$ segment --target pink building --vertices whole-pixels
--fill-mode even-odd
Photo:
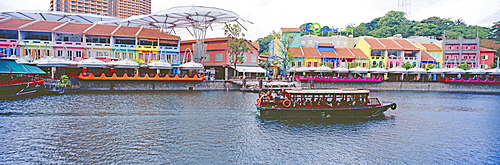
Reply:
[[[83,39],[83,32],[93,24],[68,23],[54,29],[54,43],[53,41],[54,56],[57,58],[64,58],[69,59],[75,61],[80,61],[84,59],[84,55],[85,49]]]

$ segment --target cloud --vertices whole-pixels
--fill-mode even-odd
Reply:
[[[246,25],[249,30],[245,32],[248,39],[254,40],[269,35],[273,30],[277,31],[282,27],[297,27],[302,24],[310,22],[319,23],[324,26],[329,26],[344,27],[350,23],[354,23],[358,25],[364,22],[369,22],[375,18],[380,17],[392,10],[403,11],[408,10],[412,12],[408,19],[418,21],[433,16],[455,20],[459,18],[464,20],[467,24],[485,26],[489,27],[494,22],[500,20],[500,0],[494,0],[415,0],[411,1],[411,6],[404,8],[398,6],[398,0],[316,0],[312,1],[266,0],[247,0],[243,1],[225,0],[182,0],[180,1],[152,0],[152,11],[155,12],[165,10],[177,6],[192,6],[190,5],[215,7],[232,11],[238,14],[243,18],[253,22],[254,24]],[[0,0],[0,6],[2,11],[17,10],[48,10],[50,7],[49,0],[22,0],[21,4],[19,0]],[[222,26],[214,25],[214,31],[207,32],[207,37],[223,37]],[[185,29],[176,29],[177,34],[183,39],[194,39]]]

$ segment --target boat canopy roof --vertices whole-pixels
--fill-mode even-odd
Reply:
[[[370,91],[366,89],[294,89],[290,90],[287,90],[285,91],[291,94],[316,94],[320,95],[331,94],[368,94]]]
[[[15,63],[17,62],[13,59],[0,59],[0,74],[2,73],[21,74],[46,74],[46,72],[41,69],[37,67],[28,65],[21,64]]]

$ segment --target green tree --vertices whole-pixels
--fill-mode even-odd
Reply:
[[[470,68],[471,66],[470,65],[466,63],[463,63],[457,66],[457,67],[461,69],[466,70]]]
[[[260,49],[259,50],[259,54],[265,55],[269,55],[269,43],[270,43],[272,39],[273,41],[273,36],[271,35],[270,35],[266,36],[267,37],[257,39],[257,41],[259,44]]]
[[[404,63],[403,62],[402,68],[408,69],[407,70],[416,66],[415,64],[411,64],[408,62]]]
[[[293,36],[290,32],[286,31],[282,32],[281,34],[274,31],[271,34],[273,37],[277,47],[274,48],[275,51],[278,52],[278,56],[274,58],[276,58],[281,61],[281,66],[283,70],[283,76],[285,76],[287,68],[293,60],[293,56],[291,56],[291,52],[289,49],[293,41]]]
[[[427,70],[435,68],[434,64],[430,64],[425,66],[427,67],[425,69]]]
[[[234,66],[234,77],[238,76],[237,75],[237,69],[236,71],[237,64],[240,64],[244,62],[244,53],[248,52],[252,52],[248,42],[244,39],[245,35],[242,31],[242,28],[237,24],[226,24],[223,29],[224,30],[224,34],[229,38],[228,42],[229,44],[229,48],[228,50],[229,54],[229,58],[231,62]]]
[[[378,20],[376,25],[376,29],[372,31],[372,35],[379,37],[388,37],[392,36],[396,34],[405,34],[405,33],[409,26],[409,20],[405,17],[405,13],[401,11],[390,11]]]
[[[490,38],[500,38],[500,21],[497,21],[493,23],[495,25],[491,26],[490,30],[490,34],[491,34]]]

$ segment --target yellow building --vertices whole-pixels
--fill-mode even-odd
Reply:
[[[429,54],[435,61],[434,67],[438,68],[442,68],[443,66],[443,52],[442,47],[435,43],[424,44],[422,43],[417,43],[416,45]],[[422,61],[423,65],[425,65],[424,62],[425,61]],[[425,68],[424,66],[423,68]]]

